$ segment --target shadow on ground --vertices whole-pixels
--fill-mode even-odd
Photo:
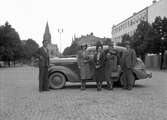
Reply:
[[[72,84],[68,85],[65,85],[64,89],[80,89],[81,85],[79,84]],[[96,89],[97,88],[96,83],[92,84],[89,84],[89,82],[86,86],[86,88],[92,89],[90,88]],[[107,84],[103,84],[102,87],[103,89],[107,89]],[[114,88],[121,88],[121,86],[119,85],[114,85]]]
[[[70,90],[76,89],[80,89],[81,85],[79,84],[66,84],[68,85],[64,85],[66,86],[61,89],[69,89],[67,90],[72,89]],[[87,83],[86,88],[91,89],[96,89],[97,88],[96,84],[88,84]],[[146,88],[150,86],[139,84],[137,84],[133,87],[136,88]],[[114,88],[122,88],[122,86],[118,85],[114,85]],[[103,89],[107,89],[107,85],[105,83],[102,87]]]
[[[149,86],[141,84],[137,84],[133,87],[138,88],[144,88],[149,87]]]

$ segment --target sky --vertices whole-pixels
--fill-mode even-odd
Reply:
[[[0,25],[3,25],[7,20],[11,24],[14,29],[19,33],[21,40],[26,40],[29,38],[31,38],[37,42],[40,46],[42,45],[43,35],[45,30],[46,22],[48,21],[49,26],[52,39],[52,43],[57,44],[59,48],[61,45],[61,50],[70,45],[74,34],[78,37],[89,34],[92,32],[95,36],[100,37],[107,37],[111,38],[111,33],[112,27],[115,23],[115,25],[129,17],[135,12],[137,12],[152,4],[152,0],[0,0]],[[61,39],[57,29],[63,29],[63,33],[61,33]]]

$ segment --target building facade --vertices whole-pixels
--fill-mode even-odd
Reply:
[[[142,21],[146,21],[150,23],[154,22],[154,20],[157,16],[161,16],[162,17],[167,16],[167,0],[160,0],[157,2],[154,0],[152,5],[151,5],[136,13],[135,13],[130,17],[116,25],[113,25],[112,30],[112,39],[115,43],[123,41],[122,40],[122,36],[125,34],[130,34],[128,35],[132,36],[137,28],[137,27],[141,20]]]
[[[91,32],[91,34],[83,35],[79,38],[76,38],[74,39],[76,43],[80,46],[80,45],[87,44],[88,46],[92,46],[96,45],[96,44],[99,40],[101,43],[105,43],[103,42],[108,38],[102,38],[94,36]]]
[[[160,0],[157,2],[154,0],[152,5],[150,7],[149,5],[148,13],[149,17],[148,15],[148,21],[149,23],[153,23],[156,17],[159,16],[163,18],[163,17],[167,17],[167,0]]]

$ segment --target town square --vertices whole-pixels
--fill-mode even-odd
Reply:
[[[0,120],[167,120],[167,40],[167,0],[129,0],[123,1],[119,0],[115,1],[107,0],[72,0],[68,1],[62,0],[12,0],[1,1],[0,14]]]

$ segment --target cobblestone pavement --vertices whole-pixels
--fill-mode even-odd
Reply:
[[[48,92],[38,93],[38,68],[25,67],[23,68],[1,68],[0,71],[0,120],[167,120],[167,73],[165,72],[153,71],[153,78],[150,80],[141,80],[136,82],[136,87],[131,91],[122,90],[122,89],[118,87],[111,91],[104,89],[100,92],[97,92],[94,85],[89,85],[87,91],[80,91],[79,85],[71,84],[67,84],[66,88],[58,90],[52,90]]]

